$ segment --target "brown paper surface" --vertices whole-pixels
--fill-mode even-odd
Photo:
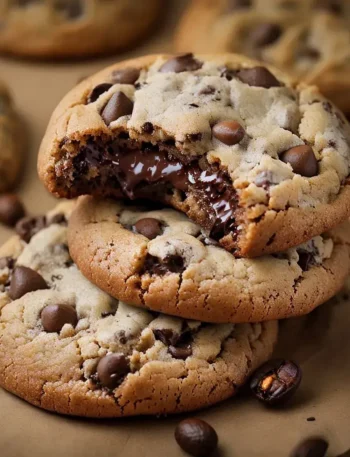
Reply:
[[[336,456],[350,448],[350,301],[337,299],[320,308],[308,317],[282,323],[277,355],[292,358],[301,364],[304,374],[300,390],[290,406],[277,410],[268,410],[244,393],[238,397],[204,411],[194,414],[211,423],[219,434],[221,457],[279,457],[288,456],[292,448],[303,438],[312,435],[324,435],[331,443],[329,455]],[[0,457],[178,457],[184,455],[173,438],[174,428],[180,417],[106,420],[98,421],[58,416],[38,409],[0,389]],[[153,52],[166,52],[171,50],[170,33],[185,0],[175,0],[174,10],[166,22],[160,24],[158,34],[135,51],[117,57],[77,63],[73,62],[62,64],[38,63],[0,58],[0,77],[9,84],[14,94],[19,111],[26,122],[30,137],[26,151],[27,161],[20,193],[30,213],[37,214],[43,213],[54,205],[54,199],[48,195],[36,176],[36,154],[49,117],[61,97],[74,86],[79,78],[91,74],[116,60]],[[0,242],[5,241],[12,232],[0,227]],[[306,421],[313,416],[315,421]]]

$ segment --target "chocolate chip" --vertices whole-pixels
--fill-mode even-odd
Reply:
[[[170,345],[168,349],[170,354],[176,359],[179,359],[184,360],[191,356],[192,354],[192,348],[190,345],[177,347]]]
[[[112,82],[115,84],[128,84],[132,85],[136,82],[140,75],[140,70],[136,68],[130,67],[122,69],[113,71],[112,76]]]
[[[55,0],[54,3],[54,8],[62,13],[69,19],[76,19],[82,16],[84,12],[84,5],[82,0]]]
[[[133,108],[133,102],[122,92],[116,92],[111,98],[103,110],[101,115],[103,120],[107,125],[123,116],[132,114]]]
[[[195,59],[192,53],[181,55],[171,59],[164,63],[158,71],[165,73],[169,72],[173,72],[178,73],[186,71],[195,71],[202,68],[203,63]]]
[[[179,339],[179,335],[171,329],[154,329],[153,332],[156,339],[161,341],[164,344],[168,346],[172,345],[176,345]]]
[[[179,446],[186,452],[192,456],[197,457],[209,457],[217,449],[218,443],[218,437],[216,431],[207,423],[199,419],[193,418],[182,420],[175,429],[175,438]]]
[[[14,267],[15,261],[13,258],[9,257],[1,257],[0,260],[0,270],[3,269],[7,268],[11,269]]]
[[[17,222],[15,229],[18,235],[27,243],[29,243],[32,237],[37,233],[43,229],[46,228],[47,224],[46,218],[45,216],[31,217],[28,216],[21,219]]]
[[[160,221],[154,218],[143,218],[136,222],[135,227],[136,231],[144,236],[149,239],[152,240],[158,236],[162,234],[162,227]]]
[[[327,11],[332,13],[338,15],[342,14],[343,10],[343,6],[342,4],[343,0],[318,0],[316,3],[316,8],[321,9],[327,10]]]
[[[23,204],[17,196],[13,194],[4,194],[0,196],[0,223],[4,224],[8,226],[13,227],[25,214],[25,210]]]
[[[212,129],[213,136],[217,139],[223,143],[227,145],[234,145],[239,143],[243,139],[245,135],[245,131],[243,127],[239,123],[235,121],[221,121],[214,125]]]
[[[233,11],[239,9],[252,7],[252,0],[228,0],[227,9],[227,11]]]
[[[41,313],[41,318],[43,327],[46,332],[54,332],[59,333],[65,324],[71,324],[74,328],[78,321],[77,313],[73,306],[65,304],[59,304],[55,305],[49,305],[44,308]]]
[[[298,264],[303,271],[307,271],[313,258],[312,254],[308,252],[304,251],[306,252],[298,252],[299,257]]]
[[[89,104],[95,102],[101,95],[109,90],[113,85],[108,83],[103,83],[98,85],[91,91],[91,92],[88,98],[87,103]]]
[[[207,86],[200,90],[199,95],[211,95],[215,93],[216,91],[215,87],[210,85]]]
[[[20,267],[16,267],[12,275],[10,285],[9,291],[9,295],[12,300],[16,300],[28,293],[40,290],[48,289],[48,285],[41,275],[35,271],[29,268],[22,266],[18,266]]]
[[[129,363],[126,357],[122,354],[112,354],[104,357],[100,360],[97,366],[97,371],[98,379],[102,386],[107,388],[112,389],[116,388],[120,383],[123,378],[127,375],[130,370]]]
[[[294,395],[300,384],[302,377],[302,373],[300,367],[292,361],[277,359],[268,362],[261,366],[254,374],[251,380],[250,387],[254,395],[261,401],[268,405],[276,405],[284,403]]]
[[[237,76],[242,82],[247,84],[250,86],[267,88],[276,87],[280,87],[281,84],[275,77],[271,72],[264,67],[260,66],[261,67],[256,67],[248,69],[242,69],[237,72]]]
[[[292,453],[292,457],[325,457],[328,447],[328,442],[321,438],[309,438],[304,441],[300,444],[297,447]]]
[[[184,265],[184,261],[181,256],[177,255],[170,255],[161,260],[154,256],[148,254],[145,261],[144,267],[144,271],[152,274],[163,275],[170,272],[176,273],[180,273],[184,271],[185,267]]]
[[[152,123],[151,122],[147,122],[143,124],[142,129],[144,133],[148,134],[152,134],[154,131],[154,127]]]
[[[252,30],[250,34],[250,38],[253,44],[258,47],[263,47],[271,44],[278,40],[282,34],[282,30],[280,26],[276,24],[270,23],[260,23],[256,28]]]
[[[305,145],[294,147],[286,151],[280,155],[280,159],[284,162],[290,164],[292,168],[294,173],[307,177],[312,177],[317,175],[319,170],[318,163],[314,154],[312,147]]]

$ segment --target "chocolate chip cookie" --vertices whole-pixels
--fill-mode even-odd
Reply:
[[[135,1],[129,0],[49,0],[6,0],[0,6],[0,52],[24,56],[44,58],[67,57],[78,57],[108,53],[122,50],[134,44],[148,32],[154,23],[161,4],[160,0]]]
[[[343,110],[350,113],[350,84],[348,78],[350,67],[350,2],[346,0],[219,0],[214,2],[209,0],[192,0],[182,19],[176,37],[176,49],[181,52],[195,51],[200,53],[233,52],[241,53],[275,65],[297,78],[319,86],[322,93],[328,97]]]
[[[155,200],[168,204],[182,211],[205,229],[208,235],[237,256],[252,257],[284,250],[300,244],[340,223],[350,215],[349,165],[350,161],[350,126],[342,114],[313,87],[302,85],[296,86],[282,74],[238,55],[198,56],[188,54],[177,57],[153,56],[119,63],[83,82],[65,97],[54,113],[42,144],[39,159],[39,173],[47,188],[56,195],[69,198],[85,194],[97,196]]]
[[[15,112],[11,96],[4,84],[0,80],[0,192],[3,192],[13,188],[19,176],[22,164],[23,140],[24,133],[20,126],[19,120]]]
[[[292,248],[285,252],[253,259],[237,259],[207,236],[200,227],[192,222],[183,214],[172,209],[157,209],[126,205],[121,202],[103,201],[89,196],[80,198],[70,220],[68,239],[72,257],[84,275],[102,289],[119,299],[135,305],[184,318],[217,323],[259,322],[274,319],[281,319],[306,314],[336,294],[343,285],[349,272],[350,265],[349,252],[350,234],[348,222],[326,235],[316,237],[296,248]]]
[[[36,224],[42,228],[34,234],[27,231],[25,238],[15,237],[0,249],[0,385],[31,403],[42,408],[60,413],[101,418],[147,414],[165,414],[197,409],[214,404],[233,395],[255,369],[269,358],[277,338],[277,323],[207,325],[200,322],[179,319],[129,306],[112,298],[85,279],[71,259],[67,246],[66,223],[71,207],[65,203]]]

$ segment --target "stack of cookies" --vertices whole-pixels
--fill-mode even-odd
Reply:
[[[233,395],[255,369],[270,358],[277,339],[277,320],[306,314],[336,294],[342,287],[349,272],[350,210],[349,164],[350,160],[350,127],[341,112],[313,87],[294,84],[286,75],[248,59],[232,54],[212,56],[186,54],[178,57],[152,56],[120,63],[82,82],[64,98],[52,116],[39,156],[39,174],[49,191],[59,197],[79,200],[63,203],[45,217],[24,220],[18,225],[20,233],[0,250],[0,340],[0,385],[42,408],[68,414],[102,417],[172,413],[193,410],[219,402]],[[267,392],[285,388],[289,380],[276,374],[265,388]]]

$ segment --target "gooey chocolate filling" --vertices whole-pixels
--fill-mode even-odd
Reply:
[[[57,175],[63,177],[63,183],[67,178],[64,172],[73,166],[73,174],[71,180],[71,196],[83,194],[90,194],[107,197],[125,197],[131,200],[144,199],[149,199],[168,203],[176,189],[183,203],[190,195],[194,196],[200,207],[208,216],[208,220],[203,224],[210,233],[211,238],[218,240],[228,234],[233,234],[236,228],[235,217],[235,212],[237,208],[237,195],[228,174],[216,165],[210,165],[202,159],[197,158],[187,163],[177,157],[175,147],[169,142],[155,146],[149,143],[137,144],[131,140],[120,137],[107,144],[100,139],[88,140],[84,146],[80,146],[78,154],[72,159],[65,160],[65,166],[61,165],[56,168]]]

